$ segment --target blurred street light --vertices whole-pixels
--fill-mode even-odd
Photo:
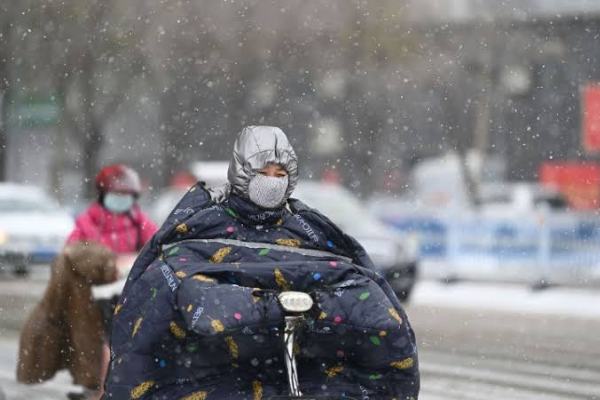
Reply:
[[[315,153],[323,156],[334,155],[339,153],[343,150],[342,133],[342,128],[340,122],[332,118],[322,118],[313,125],[312,134],[312,148]]]
[[[521,96],[529,93],[532,87],[532,73],[530,68],[519,65],[508,65],[501,68],[499,76],[499,83],[506,93],[513,96]]]

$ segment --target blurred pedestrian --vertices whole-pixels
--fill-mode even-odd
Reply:
[[[135,253],[141,250],[143,246],[153,235],[157,229],[151,221],[141,210],[137,202],[141,193],[141,181],[136,171],[124,165],[116,165],[106,166],[100,171],[95,180],[98,199],[81,215],[77,218],[75,228],[67,240],[67,243],[78,241],[96,241],[104,245],[118,254]]]
[[[124,165],[116,164],[104,167],[95,178],[95,184],[97,191],[97,200],[81,215],[76,219],[75,228],[67,240],[67,244],[79,241],[93,241],[98,242],[119,255],[135,253],[139,252],[147,241],[153,236],[157,229],[153,222],[142,211],[138,204],[138,200],[142,190],[140,177],[136,171]],[[99,305],[104,319],[106,334],[108,333],[114,308],[118,299],[100,300]],[[108,345],[104,343],[103,347],[102,364],[100,380],[100,397],[106,372],[110,358]]]

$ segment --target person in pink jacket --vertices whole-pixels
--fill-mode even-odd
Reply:
[[[141,210],[137,202],[141,192],[141,184],[139,176],[136,171],[124,165],[109,165],[102,169],[96,177],[95,182],[98,194],[98,200],[76,219],[74,229],[67,240],[67,244],[79,241],[91,241],[100,243],[118,255],[123,254],[138,253],[142,248],[152,237],[157,230],[156,226]],[[91,393],[87,392],[77,398],[86,399],[99,399],[103,392],[102,388],[110,358],[108,345],[104,343],[102,351],[102,359],[100,383],[99,390]],[[98,304],[104,316],[107,331],[108,331],[112,314],[116,301],[109,300]]]
[[[97,241],[118,254],[137,253],[149,239],[153,236],[157,229],[150,219],[143,213],[137,203],[141,190],[141,184],[139,176],[133,169],[123,165],[111,165],[102,169],[95,179],[96,187],[98,191],[98,201],[94,203],[81,215],[76,219],[75,228],[68,238],[67,244],[77,241]]]

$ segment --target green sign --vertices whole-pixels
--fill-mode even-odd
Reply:
[[[48,95],[44,96],[37,95],[33,96],[20,96],[9,106],[8,113],[8,119],[9,125],[13,128],[24,128],[43,127],[56,125],[59,117],[59,109],[57,99],[53,96]]]

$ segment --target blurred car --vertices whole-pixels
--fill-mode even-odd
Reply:
[[[537,183],[519,182],[501,182],[484,184],[480,187],[479,194],[479,211],[487,214],[502,215],[506,214],[510,215],[540,211],[559,212],[569,210],[568,201],[559,191]]]
[[[206,186],[210,188],[219,186],[227,182],[227,175],[229,163],[228,161],[197,161],[190,164],[190,170],[193,176],[198,180],[204,182]]]
[[[292,196],[304,202],[310,207],[317,209],[329,218],[347,233],[357,239],[372,259],[378,271],[385,277],[401,301],[407,301],[410,296],[418,275],[418,244],[412,237],[398,232],[378,220],[370,213],[365,205],[347,189],[335,184],[328,184],[311,181],[300,180]]]
[[[186,179],[180,183],[176,182],[169,187],[148,196],[141,203],[142,209],[147,210],[151,219],[160,226],[181,199],[187,192],[190,186],[197,181],[203,182],[207,188],[213,188],[227,183],[227,174],[229,162],[225,161],[198,161],[190,164],[189,172],[183,172],[183,175],[191,174],[192,181]]]
[[[51,262],[61,250],[74,225],[74,221],[67,211],[60,208],[55,200],[36,187],[22,184],[0,183],[0,266],[5,270],[12,268],[17,275],[26,275],[31,264]]]
[[[175,187],[170,187],[160,191],[148,198],[144,202],[140,204],[143,210],[145,210],[150,218],[157,226],[161,226],[168,216],[178,203],[188,191],[190,187],[182,187],[179,186]]]

